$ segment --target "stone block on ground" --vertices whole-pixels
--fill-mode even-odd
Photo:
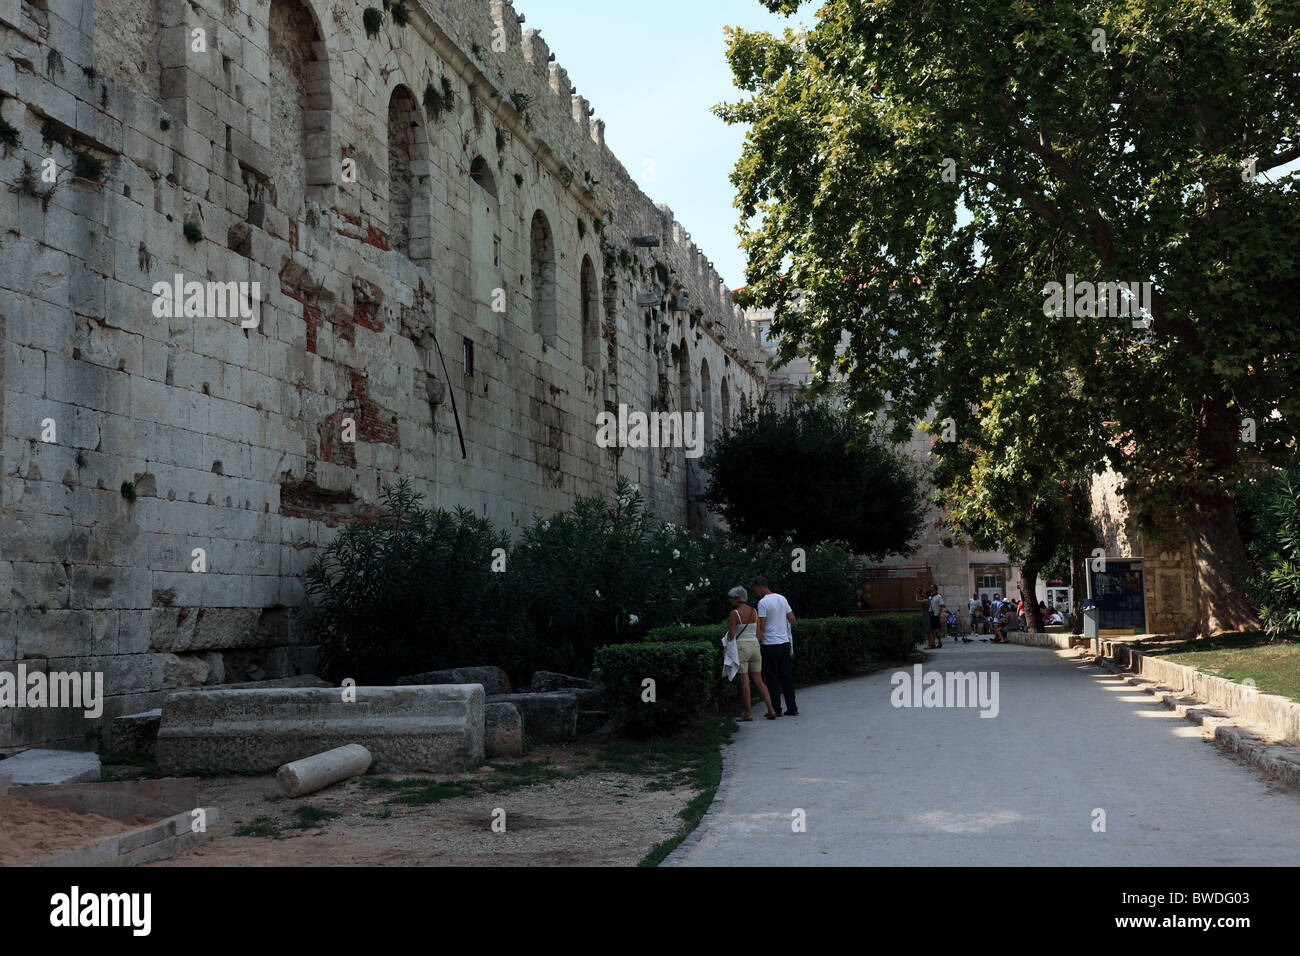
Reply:
[[[487,696],[512,693],[512,687],[507,674],[499,668],[492,666],[479,666],[422,672],[397,678],[398,686],[458,684],[482,684]]]
[[[208,685],[202,689],[221,690],[319,688],[327,688],[335,686],[327,681],[315,675],[299,675],[295,676],[225,684],[218,684]]]
[[[101,775],[100,756],[91,752],[39,749],[31,749],[0,762],[0,773],[10,776],[12,787],[99,781]]]
[[[523,732],[534,742],[566,740],[576,737],[578,704],[575,694],[571,692],[547,692],[543,693],[521,693],[495,696],[490,699],[490,703],[512,703],[519,709],[523,720]]]
[[[612,731],[613,725],[611,716],[608,712],[595,710],[579,710],[577,724],[577,732],[581,735],[605,734]]]
[[[534,692],[551,692],[566,689],[591,689],[595,686],[593,682],[586,679],[543,670],[533,673],[530,688]]]
[[[162,708],[116,717],[112,722],[110,744],[112,752],[117,756],[152,757],[155,751],[156,741],[162,717]]]
[[[365,774],[372,762],[372,756],[366,748],[357,744],[349,744],[332,750],[283,765],[277,771],[277,780],[283,793],[289,797],[296,797],[312,793],[338,782]]]
[[[523,754],[523,717],[518,707],[513,703],[491,699],[485,706],[485,748],[488,753],[500,756],[516,756]]]
[[[375,769],[382,772],[451,772],[483,760],[485,691],[478,684],[393,687],[356,687],[354,699],[345,700],[339,688],[304,688],[183,691],[167,696],[155,755],[160,771],[171,774],[194,770],[225,772],[273,772],[284,764],[349,744],[360,744],[373,755]]]

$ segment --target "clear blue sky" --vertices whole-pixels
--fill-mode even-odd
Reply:
[[[735,229],[738,219],[729,175],[743,148],[744,129],[727,126],[709,110],[716,103],[740,99],[724,56],[726,25],[779,32],[786,26],[795,27],[801,19],[811,28],[819,2],[806,2],[799,15],[789,20],[769,13],[757,0],[662,0],[654,4],[584,0],[515,0],[515,9],[526,16],[525,27],[538,29],[579,93],[590,101],[596,118],[606,121],[606,143],[654,202],[667,203],[731,289],[744,285],[744,258]],[[654,161],[654,181],[643,178],[646,159]]]

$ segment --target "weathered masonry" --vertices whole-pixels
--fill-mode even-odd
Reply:
[[[502,0],[407,0],[384,8],[333,0],[0,0],[0,331],[3,447],[0,666],[104,671],[109,716],[155,707],[164,688],[294,674],[315,664],[293,625],[303,568],[339,523],[373,508],[383,483],[408,475],[433,506],[466,506],[511,528],[629,476],[660,515],[679,522],[702,519],[691,498],[699,477],[681,449],[599,448],[596,415],[610,409],[702,411],[707,435],[765,388],[764,356],[710,264],[667,208],[654,205],[604,145],[604,130],[536,31]],[[85,740],[79,712],[0,709],[0,744]]]

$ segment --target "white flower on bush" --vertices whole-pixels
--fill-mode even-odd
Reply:
[[[681,555],[679,550],[673,549],[672,555],[674,559],[679,559]]]
[[[634,614],[630,614],[629,617],[628,622],[630,626],[636,625],[639,621],[638,615]]]
[[[599,599],[601,598],[601,594],[599,590],[595,590],[595,596],[598,600]]]
[[[695,586],[694,584],[687,584],[685,588],[686,592],[690,592],[694,590]]]

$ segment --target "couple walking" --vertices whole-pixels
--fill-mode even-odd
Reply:
[[[781,700],[784,696],[785,716],[798,716],[792,668],[792,636],[790,626],[796,618],[785,598],[771,590],[765,577],[757,577],[749,583],[759,599],[756,609],[748,604],[748,594],[745,588],[737,586],[728,592],[733,609],[729,615],[728,642],[735,642],[744,712],[739,720],[752,722],[751,695],[751,681],[767,708],[765,718],[771,720],[782,716]]]

